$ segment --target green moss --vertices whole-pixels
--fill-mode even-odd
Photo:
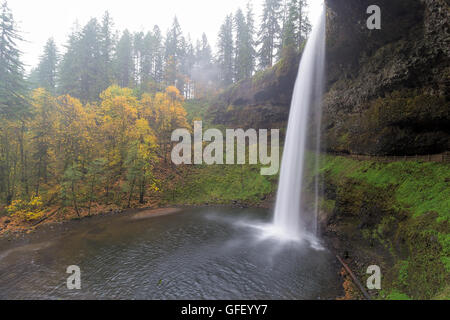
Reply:
[[[391,300],[411,300],[411,298],[407,295],[403,293],[399,292],[395,290],[393,291],[391,291],[386,297],[386,299]]]
[[[376,247],[385,249],[384,261],[389,261],[383,275],[383,286],[389,294],[385,294],[386,298],[401,298],[428,299],[448,297],[448,289],[450,264],[450,239],[448,223],[450,212],[450,165],[442,163],[405,162],[385,163],[374,161],[359,161],[343,157],[325,156],[319,172],[324,175],[327,185],[333,185],[336,189],[336,211],[340,218],[340,224],[353,223],[354,232],[358,232],[369,248]],[[375,251],[372,259],[381,259]]]
[[[407,210],[412,213],[416,217],[431,211],[438,213],[438,221],[449,221],[450,215],[450,165],[443,163],[426,163],[410,161],[390,163],[386,164],[373,161],[357,161],[349,158],[328,156],[324,166],[321,169],[322,173],[327,172],[335,179],[344,178],[353,178],[379,188],[385,188],[394,187],[394,192],[395,202],[393,209],[400,210]]]
[[[277,176],[264,176],[260,175],[260,166],[252,165],[218,165],[206,166],[196,166],[183,178],[183,182],[177,185],[175,189],[165,191],[164,198],[167,202],[174,204],[200,205],[203,204],[230,204],[236,201],[237,202],[257,205],[269,194],[275,191]]]
[[[400,261],[399,264],[398,279],[400,285],[407,286],[408,282],[408,272],[409,262],[407,261]]]
[[[447,272],[450,272],[450,234],[448,233],[439,233],[438,238],[441,245],[443,249],[443,254],[441,258],[441,260],[445,267]]]

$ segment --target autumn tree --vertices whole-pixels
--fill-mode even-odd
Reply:
[[[34,184],[34,193],[37,198],[40,194],[40,188],[42,184],[47,184],[50,176],[49,168],[54,160],[55,152],[55,125],[58,119],[57,115],[58,107],[56,99],[47,90],[40,88],[32,92],[32,108],[33,117],[30,124],[31,138],[34,143],[33,144],[31,155],[34,165],[33,164],[34,170],[33,176]]]

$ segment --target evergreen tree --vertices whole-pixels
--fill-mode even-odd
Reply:
[[[248,73],[247,77],[251,77],[252,76],[255,69],[256,63],[256,51],[255,46],[256,46],[254,37],[255,31],[255,26],[253,10],[250,1],[247,5],[246,19],[248,34],[249,35],[248,42],[249,47],[248,50]]]
[[[179,42],[176,66],[175,72],[176,71],[175,75],[176,79],[175,83],[177,88],[183,96],[186,96],[186,85],[188,81],[187,78],[188,69],[187,62],[187,56],[188,44],[185,38],[182,35]]]
[[[273,66],[276,49],[280,49],[281,31],[280,23],[281,17],[281,0],[265,0],[263,8],[262,23],[260,27],[258,44],[260,45],[260,49],[258,53],[259,59],[259,64],[261,69]]]
[[[81,31],[76,30],[70,35],[66,52],[62,59],[60,71],[60,84],[59,88],[61,93],[65,94],[69,94],[85,102],[98,100],[100,92],[104,89],[105,84],[102,80],[102,58],[100,45],[101,41],[100,30],[100,25],[94,17],[85,25]]]
[[[181,62],[181,77],[184,78],[184,94],[185,98],[190,99],[193,94],[193,90],[192,73],[194,68],[196,56],[195,58],[195,50],[193,45],[189,33],[184,44],[183,56]]]
[[[233,83],[234,68],[233,63],[234,46],[233,39],[233,18],[231,14],[226,16],[226,18],[222,26],[221,26],[218,38],[218,57],[217,57],[219,68],[219,79],[222,85],[227,86]]]
[[[290,2],[285,1],[284,16],[283,22],[282,43],[282,49],[283,51],[289,48],[293,48],[297,46],[297,24],[298,14],[296,4],[297,0],[290,0]]]
[[[153,72],[152,77],[155,82],[159,84],[163,83],[164,75],[164,51],[162,43],[163,43],[163,39],[161,31],[159,27],[156,24],[153,29],[153,50],[154,54],[153,63]]]
[[[120,87],[134,87],[134,72],[133,49],[133,41],[131,33],[127,30],[125,30],[122,35],[117,45],[116,51],[115,64],[115,69],[116,79]]]
[[[114,28],[114,23],[108,11],[106,11],[103,17],[102,22],[100,29],[99,35],[100,47],[100,59],[101,63],[99,80],[101,81],[101,85],[102,91],[111,85],[113,80],[113,63],[114,51],[116,43]]]
[[[58,52],[53,38],[50,38],[47,42],[44,48],[44,52],[40,58],[39,64],[37,68],[37,85],[40,87],[45,89],[54,95],[56,91],[56,82],[58,58]]]
[[[194,90],[194,97],[197,98],[205,96],[207,90],[211,87],[211,83],[215,82],[217,80],[213,60],[212,50],[205,33],[203,33],[201,40],[197,40],[195,51],[195,62],[191,74],[192,79],[195,81]]]
[[[65,46],[66,50],[59,65],[58,72],[58,90],[59,94],[68,94],[75,97],[81,97],[80,71],[81,64],[80,60],[79,47],[80,33],[78,29],[78,25],[75,26],[72,32],[69,36],[68,42]]]
[[[180,56],[182,53],[182,41],[184,41],[179,23],[177,17],[174,17],[174,20],[172,26],[168,31],[165,41],[165,55],[164,53],[165,61],[165,76],[166,84],[170,86],[176,84],[180,60]]]
[[[99,99],[99,95],[105,88],[101,80],[102,78],[102,69],[100,45],[100,26],[96,18],[90,20],[82,30],[79,45],[80,63],[79,67],[80,73],[80,79],[81,93],[79,97],[83,102],[91,101],[95,101]]]
[[[154,50],[154,39],[153,35],[148,31],[143,37],[141,41],[142,41],[140,48],[141,52],[140,57],[140,72],[139,79],[141,84],[141,88],[144,89],[149,85],[149,83],[152,79],[153,70]]]
[[[142,32],[138,32],[133,34],[133,55],[134,73],[134,77],[133,75],[134,83],[138,86],[142,86],[143,74],[141,69],[143,65],[143,60],[145,55],[144,50],[144,40],[145,34]]]
[[[19,34],[12,14],[6,2],[1,5],[0,20],[0,117],[5,116],[11,118],[20,118],[26,110],[28,104],[24,98],[26,87],[23,76],[24,70],[20,57],[21,53],[17,47],[19,41],[22,41],[22,37]]]
[[[212,50],[205,33],[202,34],[202,38],[201,40],[197,42],[196,51],[196,63],[202,67],[202,68],[211,66],[213,58],[212,54]]]
[[[307,14],[307,1],[305,0],[292,0],[294,3],[298,1],[297,8],[298,15],[297,18],[298,23],[297,24],[297,29],[296,33],[297,43],[298,48],[302,48],[301,47],[308,37],[310,33],[312,28]]]
[[[287,5],[286,14],[286,18],[285,22],[283,26],[283,47],[294,47],[298,50],[300,50],[307,38],[311,30],[311,25],[308,18],[307,13],[307,4],[306,0],[290,0]]]
[[[250,32],[249,25],[241,9],[238,9],[235,16],[236,41],[235,64],[235,80],[238,81],[251,77],[253,73],[254,63],[254,55],[253,38]]]

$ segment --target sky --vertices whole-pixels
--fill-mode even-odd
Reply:
[[[182,30],[185,35],[189,33],[194,44],[196,39],[200,39],[203,32],[205,32],[211,45],[215,48],[218,31],[227,13],[234,13],[240,6],[244,11],[249,0],[38,0],[8,0],[8,4],[12,11],[23,37],[26,41],[19,46],[23,53],[23,60],[28,70],[37,65],[42,50],[48,38],[53,37],[58,45],[59,51],[63,52],[66,41],[76,21],[82,26],[87,23],[89,19],[95,17],[100,20],[106,10],[108,10],[115,23],[115,28],[119,30],[127,29],[133,32],[138,31],[147,31],[152,30],[155,24],[159,25],[164,35],[172,23],[176,14]],[[315,21],[320,12],[323,0],[308,0],[311,22]],[[263,0],[251,0],[258,25],[262,9]]]

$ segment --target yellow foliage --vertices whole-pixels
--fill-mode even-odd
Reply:
[[[11,205],[6,207],[7,212],[14,217],[18,217],[24,221],[30,221],[38,219],[42,217],[44,213],[42,209],[43,203],[41,197],[32,196],[29,202],[21,200],[16,200],[12,201]]]

